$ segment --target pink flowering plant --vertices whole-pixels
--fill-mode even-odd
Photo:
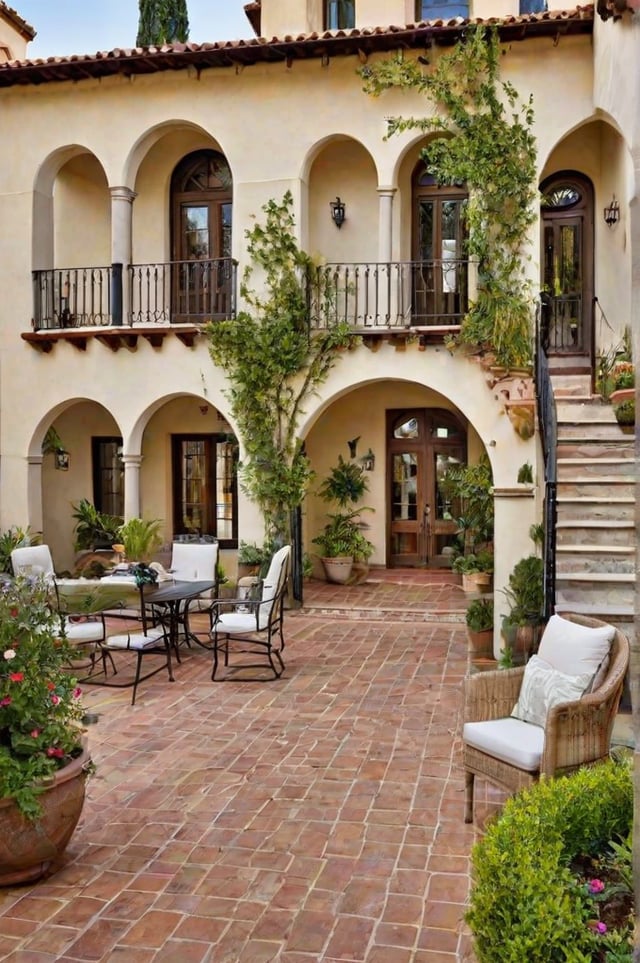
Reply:
[[[61,634],[61,623],[51,595],[51,587],[41,578],[19,577],[0,584],[0,797],[12,797],[24,816],[34,821],[40,813],[38,796],[46,779],[80,753],[82,746],[84,708],[81,702],[81,691],[69,668],[73,655],[72,647]]]

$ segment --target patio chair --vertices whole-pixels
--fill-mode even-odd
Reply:
[[[215,581],[215,588],[179,605],[179,615],[185,639],[188,645],[191,639],[199,641],[191,629],[189,621],[190,611],[209,613],[210,625],[212,621],[212,604],[217,595],[217,570],[219,547],[217,542],[175,541],[172,546],[170,571],[175,581]]]
[[[247,669],[269,669],[275,679],[281,676],[285,668],[282,656],[285,645],[283,634],[284,600],[288,582],[291,547],[287,545],[276,552],[271,561],[268,572],[259,588],[259,598],[252,599],[215,600],[212,607],[213,615],[212,627],[213,655],[212,681],[223,681],[216,678],[221,652],[224,660],[224,666],[234,672]],[[239,660],[235,666],[229,666],[230,653],[233,649],[238,654],[249,654],[251,658],[262,656],[260,661],[249,661]],[[253,675],[244,681],[262,681],[264,676],[257,677]],[[241,676],[233,676],[240,681]],[[226,673],[224,679],[230,678]]]
[[[464,702],[463,759],[466,789],[465,822],[473,822],[474,778],[478,776],[512,794],[546,776],[558,776],[607,758],[610,748],[611,735],[629,662],[630,644],[621,631],[596,619],[574,614],[552,615],[545,628],[537,654],[523,667],[474,674],[465,680]]]
[[[133,676],[129,675],[116,681],[106,678],[106,670],[102,680],[92,675],[82,680],[89,684],[98,684],[116,688],[132,687],[131,706],[135,704],[139,684],[166,669],[169,681],[174,682],[171,654],[170,626],[160,610],[154,606],[148,607],[145,602],[144,588],[140,588],[140,597],[139,630],[134,629],[108,636],[99,644],[103,654],[113,661],[112,653],[119,652],[135,655],[135,668]],[[151,667],[143,671],[144,657],[151,657],[154,661]],[[176,659],[180,661],[179,654],[176,648]]]
[[[57,612],[60,620],[60,631],[72,645],[86,651],[87,661],[86,665],[75,661],[69,668],[74,669],[89,667],[91,673],[95,668],[97,654],[100,653],[105,674],[107,656],[99,647],[106,637],[105,619],[102,613],[91,613],[75,612],[70,608],[61,604],[52,556],[48,545],[34,545],[14,549],[11,553],[11,562],[14,576],[24,575],[41,576],[52,585],[55,591]],[[111,660],[112,667],[115,673],[115,666]]]

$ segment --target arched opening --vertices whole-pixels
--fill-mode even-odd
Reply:
[[[467,431],[460,419],[450,411],[438,408],[393,410],[387,412],[387,438],[388,566],[438,565],[445,549],[453,544],[457,529],[455,506],[451,505],[441,483],[449,467],[465,463],[467,456]]]
[[[468,262],[465,250],[465,212],[468,195],[466,188],[460,185],[438,185],[427,164],[421,161],[414,171],[412,183],[413,209],[413,282],[415,311],[413,317],[413,325],[458,325],[468,308]]]
[[[232,176],[227,162],[221,153],[213,150],[200,150],[189,154],[175,167],[171,182],[171,226],[173,270],[172,285],[173,319],[176,323],[230,317],[233,291],[232,282]]]
[[[550,355],[563,358],[589,371],[594,351],[593,298],[594,255],[593,186],[587,177],[573,171],[563,171],[550,176],[541,184],[542,278],[542,337]]]

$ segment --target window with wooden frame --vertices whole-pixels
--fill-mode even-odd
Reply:
[[[415,17],[417,21],[442,19],[446,20],[460,17],[466,20],[469,16],[469,3],[462,0],[416,0]]]
[[[355,0],[326,0],[325,13],[325,29],[329,30],[346,29],[353,29],[355,26]]]
[[[94,436],[92,440],[93,498],[95,508],[100,512],[118,517],[124,517],[124,468],[122,458],[122,438],[115,436]]]
[[[237,473],[238,445],[234,436],[227,434],[212,434],[208,435],[172,435],[173,509],[173,535],[213,535],[225,549],[237,547]]]

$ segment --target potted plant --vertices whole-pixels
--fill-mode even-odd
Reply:
[[[162,541],[161,532],[161,521],[154,519],[131,518],[117,529],[117,538],[124,547],[124,554],[128,561],[143,562],[149,562],[153,554],[160,546]]]
[[[485,597],[472,600],[466,610],[465,619],[471,657],[475,659],[493,659],[493,638],[494,606],[493,599]]]
[[[628,398],[630,399],[623,400],[619,403],[614,405],[614,413],[617,421],[623,432],[633,430],[635,423],[635,397]]]
[[[259,546],[255,543],[251,543],[240,540],[239,545],[237,559],[237,578],[257,576],[260,572],[265,563],[269,561],[271,553],[264,547]]]
[[[362,465],[354,461],[346,462],[340,454],[338,461],[320,487],[318,494],[324,501],[336,503],[342,511],[328,515],[328,521],[322,533],[311,540],[321,548],[323,566],[328,580],[343,584],[351,579],[354,564],[360,566],[358,581],[363,580],[368,573],[368,561],[375,548],[364,535],[360,512],[373,510],[367,507],[354,507],[368,489],[367,478]]]
[[[482,549],[477,554],[473,553],[459,555],[452,561],[452,570],[462,576],[462,588],[464,592],[492,591],[493,557],[493,552],[488,549]]]
[[[118,539],[118,530],[122,523],[122,518],[99,512],[88,499],[83,499],[78,503],[72,506],[72,517],[76,522],[74,530],[75,536],[75,548],[79,551],[87,550],[110,549]]]
[[[51,604],[51,587],[43,578],[19,577],[3,585],[0,595],[0,643],[3,656],[0,660],[0,813],[3,829],[0,841],[0,885],[12,885],[40,878],[64,850],[78,822],[84,801],[86,777],[92,768],[90,757],[83,740],[81,691],[69,669],[74,650],[61,634],[61,621]]]
[[[526,661],[537,649],[544,621],[544,561],[536,555],[530,555],[518,561],[509,577],[508,587],[503,590],[511,608],[503,620],[503,635],[511,664],[520,664]]]
[[[0,533],[0,573],[11,575],[13,574],[11,559],[11,554],[14,549],[31,546],[39,543],[41,538],[39,534],[33,534],[28,526],[24,529],[18,526],[14,526]]]

